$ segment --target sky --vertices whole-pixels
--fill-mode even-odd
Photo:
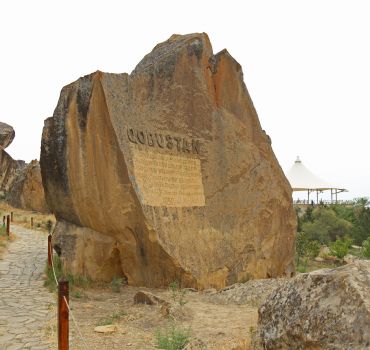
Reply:
[[[97,1],[12,0],[0,2],[0,121],[13,125],[17,136],[7,150],[16,159],[31,160],[39,157],[43,120],[52,115],[62,87],[82,76],[98,70],[116,73],[131,72],[139,61],[158,43],[167,39],[173,34],[205,32],[209,35],[215,53],[226,48],[243,67],[244,79],[257,111],[262,126],[271,137],[274,151],[283,169],[287,171],[299,155],[305,166],[326,181],[348,189],[340,198],[347,199],[366,196],[370,197],[370,165],[368,153],[370,146],[370,47],[370,2],[366,0],[314,0],[192,1],[115,1],[111,0]]]

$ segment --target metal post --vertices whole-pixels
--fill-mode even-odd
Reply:
[[[10,234],[10,217],[11,216],[7,215],[6,220],[6,232],[9,237]]]
[[[51,241],[52,237],[49,233],[48,238],[48,267],[51,268],[52,266],[52,246]]]
[[[13,222],[13,212],[11,212],[11,222]]]
[[[59,283],[58,288],[58,350],[69,350],[69,311],[67,306],[66,301],[69,302],[69,288],[68,281],[63,279],[58,282]]]

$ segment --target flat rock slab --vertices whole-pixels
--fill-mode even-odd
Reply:
[[[106,325],[104,326],[98,326],[94,328],[94,331],[100,333],[112,333],[117,332],[118,329],[116,325]]]
[[[53,294],[49,293],[43,285],[43,281],[42,276],[44,271],[47,255],[47,236],[46,234],[16,226],[12,226],[11,231],[16,235],[17,239],[9,245],[8,249],[0,263],[0,350],[35,349],[45,350],[52,349],[45,338],[45,332],[46,322],[56,315],[49,308],[56,303]]]

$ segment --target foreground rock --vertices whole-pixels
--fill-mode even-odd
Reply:
[[[273,292],[259,310],[259,329],[260,340],[259,349],[369,349],[370,345],[370,261],[362,261],[358,260],[353,263],[336,269],[325,269],[306,274],[302,274],[290,280],[286,281],[284,285]]]
[[[226,50],[214,55],[207,34],[193,34],[183,36],[175,35],[165,42],[158,45],[142,60],[131,74],[111,74],[98,72],[82,78],[63,89],[53,116],[45,121],[40,161],[47,202],[58,221],[54,237],[54,245],[60,253],[67,269],[74,274],[85,274],[94,279],[110,280],[115,276],[125,276],[130,285],[165,286],[178,279],[183,287],[218,288],[249,278],[261,278],[293,274],[295,219],[291,197],[291,189],[273,153],[269,138],[261,128],[252,102],[243,81],[242,69]]]
[[[22,169],[14,180],[7,196],[7,201],[14,207],[46,213],[48,212],[48,208],[46,204],[44,192],[42,183],[40,166],[38,160],[34,160]]]

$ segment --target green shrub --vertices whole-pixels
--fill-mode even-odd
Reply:
[[[114,277],[110,283],[111,290],[114,292],[119,293],[123,284],[123,278],[119,277]]]
[[[186,290],[180,288],[180,285],[178,281],[174,281],[170,283],[169,288],[171,292],[172,298],[174,302],[178,302],[180,306],[182,306],[186,304],[187,302],[185,299],[186,294]]]
[[[367,240],[364,241],[362,245],[362,253],[365,258],[370,259],[370,237],[368,237]]]
[[[297,265],[297,268],[296,268],[298,272],[302,273],[306,273],[307,271],[307,263],[306,261],[303,265],[301,264]]]
[[[297,266],[300,265],[301,259],[302,258],[306,257],[307,258],[309,257],[313,259],[314,258],[319,254],[320,249],[321,245],[318,241],[314,240],[310,240],[304,232],[298,232],[296,238],[296,260]],[[307,264],[307,260],[306,258],[306,262]]]
[[[307,254],[309,257],[313,259],[317,257],[320,251],[321,244],[318,241],[314,240],[309,240],[307,243],[307,249],[306,247]]]
[[[342,239],[339,238],[334,242],[329,245],[330,250],[333,255],[340,259],[343,259],[348,253],[350,247],[351,247],[353,240],[347,237],[346,237]]]
[[[183,349],[188,342],[190,337],[190,328],[186,329],[178,328],[172,323],[167,329],[163,330],[157,330],[155,334],[156,338],[156,348],[160,349],[171,350],[179,350]]]

